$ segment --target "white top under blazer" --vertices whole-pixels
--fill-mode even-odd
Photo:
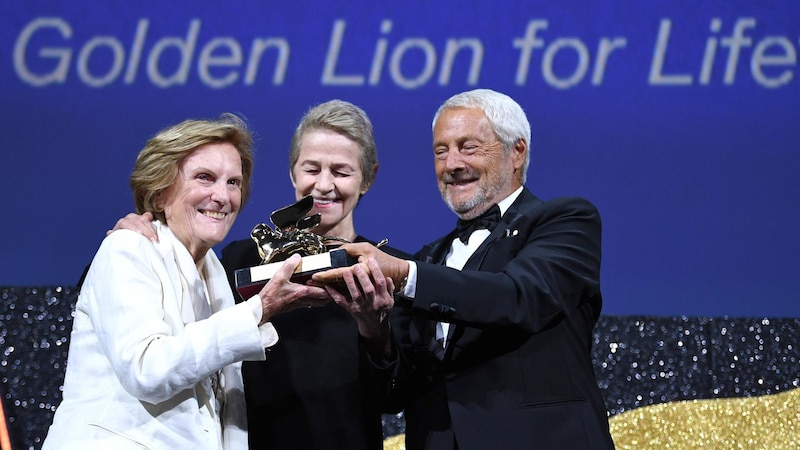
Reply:
[[[247,432],[241,368],[241,360],[265,360],[265,349],[278,341],[277,333],[269,322],[258,328],[262,308],[258,297],[236,305],[224,270],[213,250],[209,250],[200,266],[196,265],[188,251],[166,226],[155,220],[159,243],[153,243],[136,232],[125,230],[115,231],[104,239],[90,267],[76,304],[63,392],[63,401],[58,407],[42,449],[247,449]]]

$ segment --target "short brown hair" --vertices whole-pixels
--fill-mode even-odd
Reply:
[[[190,119],[162,130],[149,140],[139,154],[130,178],[130,183],[137,213],[152,212],[155,218],[165,223],[163,208],[156,203],[158,194],[172,185],[176,181],[180,162],[198,148],[207,144],[227,142],[232,144],[237,150],[241,158],[243,178],[241,188],[243,206],[246,202],[250,194],[253,165],[253,156],[252,152],[253,140],[251,132],[243,119],[233,113],[225,113],[215,120],[204,120]]]

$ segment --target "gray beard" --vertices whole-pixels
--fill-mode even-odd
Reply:
[[[462,219],[467,220],[477,217],[485,211],[492,205],[491,200],[497,198],[502,186],[497,184],[487,187],[480,186],[474,195],[470,198],[457,204],[452,201],[446,191],[441,192],[442,198],[451,210]],[[479,206],[484,206],[481,208],[475,209]]]

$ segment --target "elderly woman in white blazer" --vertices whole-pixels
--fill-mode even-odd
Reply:
[[[274,314],[301,306],[324,305],[330,298],[322,288],[291,283],[288,278],[300,259],[293,256],[259,294],[236,306],[223,268],[211,248],[224,239],[249,194],[252,169],[252,138],[242,119],[228,113],[216,120],[189,120],[164,130],[148,141],[138,158],[130,181],[138,213],[153,212],[159,242],[151,242],[135,231],[119,230],[106,237],[92,262],[76,305],[63,394],[43,449],[243,449],[247,447],[246,421],[240,365],[242,360],[265,360],[265,348],[279,340],[269,320]]]

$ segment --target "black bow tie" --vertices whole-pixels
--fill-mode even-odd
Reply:
[[[459,219],[456,228],[456,234],[461,241],[466,244],[472,232],[478,229],[488,229],[490,232],[500,220],[501,214],[499,207],[495,204],[481,215],[471,220],[465,220]]]

